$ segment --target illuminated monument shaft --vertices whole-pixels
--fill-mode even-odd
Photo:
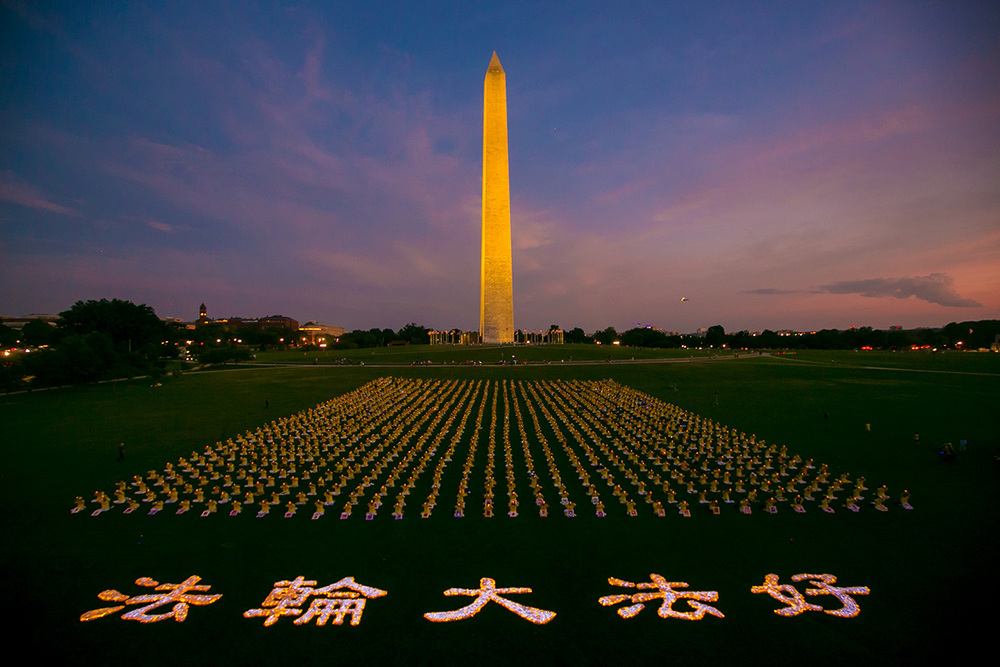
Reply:
[[[513,343],[513,311],[510,210],[505,74],[494,51],[484,82],[483,186],[482,217],[481,302],[480,332],[482,343]]]

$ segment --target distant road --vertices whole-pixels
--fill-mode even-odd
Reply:
[[[587,366],[632,365],[683,363],[706,361],[720,361],[769,357],[771,353],[760,353],[735,356],[711,357],[695,357],[652,359],[604,360],[578,360],[554,362],[537,362],[510,364],[485,363],[481,364],[459,363],[413,363],[405,362],[395,363],[387,362],[355,364],[317,363],[246,362],[241,362],[239,367],[244,368],[249,366],[260,367],[343,367],[400,368],[404,367],[453,368],[496,368],[502,366],[527,367],[552,366]]]
[[[818,365],[828,367],[837,367],[858,369],[924,373],[945,374],[955,374],[994,377],[1000,377],[1000,374],[985,372],[924,369],[854,365],[846,364],[821,362],[797,359],[785,356],[776,357],[785,361],[811,365]]]

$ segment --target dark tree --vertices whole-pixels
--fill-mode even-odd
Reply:
[[[715,347],[720,347],[726,343],[726,334],[723,326],[719,325],[715,325],[708,328],[705,337],[705,342],[708,346]]]
[[[618,339],[618,334],[612,325],[603,330],[595,332],[593,338],[598,342],[605,345],[609,345]]]
[[[758,337],[757,347],[765,349],[774,349],[781,346],[781,337],[775,332],[766,328]]]
[[[1000,320],[986,320],[982,321],[967,321],[959,323],[951,322],[942,329],[941,334],[949,346],[975,350],[981,348],[990,348],[1000,335]]]
[[[743,330],[730,336],[728,341],[731,348],[738,349],[750,349],[754,344],[754,339],[750,334],[748,330]]]
[[[663,332],[651,328],[643,327],[636,327],[621,334],[621,343],[627,346],[660,348],[673,346]]]
[[[114,299],[110,301],[103,299],[99,301],[78,301],[67,311],[60,313],[57,327],[60,339],[73,334],[82,335],[98,331],[109,337],[115,350],[122,352],[137,352],[151,359],[159,357],[164,343],[172,343],[173,329],[158,319],[152,308],[144,304],[136,305],[126,300]]]
[[[414,323],[408,323],[398,331],[398,338],[407,341],[411,344],[416,344],[425,345],[430,343],[429,330],[425,327],[417,325]]]
[[[40,318],[32,320],[25,324],[21,331],[21,338],[24,343],[31,346],[42,346],[52,344],[56,338],[56,328]]]
[[[172,356],[175,352],[171,344],[175,330],[158,319],[152,309],[144,305],[137,306],[130,302],[116,299],[111,301],[79,301],[61,315],[50,347],[25,356],[22,363],[24,376],[33,376],[31,386],[46,386],[81,383],[153,373],[162,368],[159,356]],[[42,335],[49,326],[42,323],[34,335]]]
[[[205,348],[201,350],[198,355],[199,361],[204,364],[224,364],[230,361],[236,362],[249,360],[251,357],[251,352],[244,347],[228,346],[224,347]]]
[[[16,330],[1,323],[0,324],[0,346],[5,348],[14,346],[20,337]]]
[[[33,384],[40,386],[48,386],[85,383],[114,378],[132,376],[146,372],[149,367],[147,360],[135,353],[123,353],[115,351],[110,337],[103,333],[94,331],[83,335],[74,334],[64,337],[55,347],[24,356],[24,366],[26,373],[35,377]]]

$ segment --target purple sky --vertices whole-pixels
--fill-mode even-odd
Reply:
[[[1000,4],[987,2],[714,2],[612,3],[336,2],[265,4],[242,2],[0,2],[0,314],[58,313],[79,299],[122,298],[151,305],[159,315],[194,319],[202,301],[212,317],[282,315],[349,328],[399,327],[411,321],[433,328],[478,327],[483,78],[494,48],[507,73],[515,328],[629,328],[637,323],[686,332],[720,323],[728,330],[938,326],[954,321],[1000,317]]]

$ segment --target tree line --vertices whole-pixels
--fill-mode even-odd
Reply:
[[[78,301],[69,310],[61,312],[54,327],[40,319],[27,323],[20,332],[0,324],[0,343],[5,349],[17,344],[28,346],[32,352],[6,356],[0,370],[0,387],[5,390],[77,384],[138,375],[160,375],[164,372],[166,358],[177,355],[174,345],[176,330],[158,318],[151,307],[117,299],[101,301]]]
[[[373,328],[366,331],[358,329],[343,334],[332,343],[328,342],[327,349],[339,349],[344,350],[361,348],[382,347],[403,344],[425,345],[430,343],[429,333],[431,329],[412,323],[408,323],[397,332],[389,328],[383,329]]]
[[[211,322],[190,329],[161,321],[150,306],[119,299],[77,301],[70,309],[60,313],[54,324],[41,319],[30,320],[19,331],[0,322],[0,347],[5,351],[18,347],[20,352],[5,355],[0,362],[0,391],[80,384],[120,378],[149,375],[156,379],[165,374],[167,361],[177,358],[181,348],[204,365],[250,360],[254,350],[284,349],[288,347],[312,348],[303,344],[298,330],[287,327],[259,327],[256,322],[239,321]],[[329,343],[327,348],[344,349],[387,346],[393,344],[429,344],[428,328],[410,322],[398,331],[388,329],[354,330]]]
[[[619,334],[612,326],[588,336],[579,327],[565,333],[565,343],[598,343],[651,348],[721,348],[750,350],[799,349],[847,350],[856,349],[903,350],[918,348],[939,349],[987,349],[996,343],[1000,330],[1000,320],[982,320],[978,321],[953,322],[940,329],[921,328],[908,330],[898,329],[881,330],[870,327],[851,328],[843,330],[827,329],[803,333],[779,333],[768,329],[755,334],[745,330],[728,334],[721,325],[710,326],[704,335],[676,335],[650,328],[633,328]]]
[[[0,348],[6,350],[16,345],[33,351],[5,356],[0,366],[0,390],[77,384],[142,375],[160,376],[165,372],[167,360],[176,359],[182,343],[203,363],[220,363],[250,359],[251,351],[303,346],[297,330],[279,327],[260,328],[252,322],[213,322],[189,329],[162,322],[150,306],[117,299],[80,301],[59,315],[54,326],[40,319],[26,323],[20,332],[0,323]],[[811,349],[845,350],[850,349],[905,350],[915,348],[976,350],[993,346],[1000,335],[1000,320],[953,322],[940,329],[880,330],[867,327],[788,334],[768,330],[753,334],[748,331],[727,333],[721,325],[710,326],[703,335],[678,335],[640,326],[620,333],[611,326],[588,335],[580,327],[563,331],[566,344],[614,344],[650,348],[726,348],[740,350]],[[326,344],[328,349],[348,349],[382,347],[397,344],[429,344],[429,328],[410,322],[399,330],[385,329],[353,330]]]

